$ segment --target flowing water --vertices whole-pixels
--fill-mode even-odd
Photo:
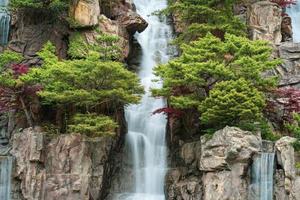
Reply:
[[[250,198],[252,200],[273,200],[273,182],[274,164],[275,154],[273,153],[262,153],[255,157],[252,167],[251,172]]]
[[[8,0],[0,0],[0,45],[6,45],[8,41],[9,31],[10,26],[10,22],[11,18],[7,8],[8,6]]]
[[[292,5],[287,8],[287,12],[289,16],[290,16],[292,20],[293,32],[293,38],[294,42],[300,42],[300,4],[299,0],[297,1],[299,2],[295,5]]]
[[[166,63],[170,58],[170,52],[169,43],[172,38],[172,31],[171,26],[169,26],[165,17],[160,17],[152,15],[155,11],[163,9],[167,7],[167,0],[133,0],[138,12],[149,24],[146,30],[140,34],[136,34],[136,38],[141,46],[142,50],[142,56],[140,66],[139,76],[146,92],[142,99],[140,104],[129,106],[126,110],[126,118],[128,125],[128,132],[126,140],[129,147],[130,156],[132,159],[133,167],[134,185],[132,189],[121,195],[116,199],[137,200],[165,200],[164,189],[164,184],[167,165],[166,160],[167,154],[167,150],[165,138],[166,126],[167,121],[165,116],[161,114],[152,115],[153,111],[165,106],[165,101],[160,98],[152,98],[149,89],[161,87],[161,83],[151,81],[156,77],[152,74],[153,67],[160,63]]]
[[[0,199],[3,200],[10,200],[11,192],[11,178],[12,162],[12,158],[10,157],[0,157]]]

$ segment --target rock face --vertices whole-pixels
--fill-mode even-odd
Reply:
[[[12,143],[13,143],[12,155],[16,157],[16,171],[14,176],[15,181],[19,181],[21,195],[24,199],[33,200],[46,200],[61,199],[70,200],[79,199],[83,200],[100,198],[105,187],[104,182],[104,175],[108,164],[109,156],[114,144],[114,139],[105,137],[92,139],[88,139],[80,135],[71,134],[69,135],[61,135],[52,139],[47,138],[47,136],[39,130],[26,129],[22,132],[14,135]]]
[[[70,10],[70,16],[74,21],[76,27],[76,24],[81,27],[85,27],[94,26],[98,24],[98,19],[100,15],[100,7],[99,0],[74,0],[71,5]]]
[[[281,86],[283,86],[298,85],[300,81],[300,43],[284,42],[285,43],[281,43],[278,47],[278,57],[282,59],[283,63],[278,67],[277,68],[277,74],[279,74],[281,78],[280,85]]]
[[[250,5],[248,8],[247,15],[247,23],[249,27],[250,33],[251,38],[254,40],[263,39],[261,40],[266,40],[270,41],[275,44],[279,44],[280,43],[282,39],[281,31],[282,15],[281,17],[282,12],[281,8],[275,3],[273,3],[269,1],[260,1]]]
[[[225,128],[215,133],[211,138],[207,136],[202,136],[199,142],[186,143],[181,145],[179,153],[181,160],[169,172],[167,176],[167,183],[168,199],[185,200],[213,200],[234,199],[238,200],[247,199],[248,192],[247,194],[250,178],[248,175],[248,171],[253,155],[261,150],[262,143],[260,137],[249,132],[233,127],[225,127]]]
[[[284,137],[277,141],[275,145],[277,161],[278,161],[278,165],[283,169],[281,170],[277,170],[276,177],[278,177],[277,179],[276,190],[281,192],[276,193],[277,197],[276,199],[298,200],[300,197],[299,191],[300,187],[299,180],[300,180],[299,173],[298,175],[296,174],[295,161],[295,152],[293,147],[292,144],[295,140],[295,138],[288,137]]]

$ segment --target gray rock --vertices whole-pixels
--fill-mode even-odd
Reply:
[[[260,136],[255,135],[250,132],[241,130],[241,129],[233,127],[225,127],[225,128],[216,132],[211,139],[206,137],[205,136],[201,137],[201,158],[199,162],[199,170],[204,171],[215,171],[219,170],[230,169],[231,163],[248,163],[251,159],[253,154],[257,153],[261,148],[261,141]]]

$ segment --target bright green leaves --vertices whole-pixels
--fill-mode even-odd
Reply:
[[[265,105],[265,99],[263,93],[259,92],[252,84],[252,83],[244,79],[224,81],[216,84],[214,88],[210,92],[209,96],[200,104],[199,109],[200,113],[202,113],[200,119],[202,123],[207,126],[217,126],[221,128],[227,125],[231,126],[233,125],[237,125],[245,121],[250,122],[254,122],[258,120],[262,119],[262,111]]]
[[[115,122],[109,117],[101,115],[98,115],[94,113],[92,114],[76,114],[73,118],[71,122],[71,125],[67,126],[69,127],[69,132],[74,133],[79,133],[87,135],[89,137],[110,136],[114,136],[115,134],[115,130],[118,126],[116,122]]]
[[[170,106],[176,109],[189,109],[198,110],[201,120],[201,124],[211,128],[227,125],[239,125],[240,122],[245,121],[252,122],[261,120],[262,116],[262,110],[265,104],[264,96],[262,92],[267,92],[276,86],[276,77],[263,77],[264,72],[272,69],[280,63],[280,60],[271,58],[272,50],[268,43],[264,41],[252,41],[246,38],[228,34],[226,34],[224,40],[219,39],[211,34],[207,34],[206,36],[190,43],[182,45],[182,55],[166,64],[155,67],[155,74],[163,80],[163,88],[153,90],[153,96],[163,96],[168,98]]]
[[[43,90],[38,93],[42,98],[44,103],[70,104],[81,105],[95,105],[107,102],[122,104],[133,103],[137,103],[143,90],[139,83],[137,76],[133,73],[125,69],[121,63],[110,61],[104,61],[100,62],[99,57],[95,54],[88,55],[85,59],[73,60],[63,60],[59,61],[53,52],[53,48],[47,44],[43,50],[38,54],[44,59],[44,64],[40,67],[32,69],[26,76],[22,77],[22,80],[31,83],[38,83],[43,86]]]
[[[74,33],[70,38],[70,42],[68,52],[69,56],[74,59],[79,59],[88,57],[91,53],[98,53],[101,60],[120,60],[121,56],[121,50],[119,46],[118,48],[119,37],[115,35],[113,35],[102,33],[99,32],[95,40],[95,44],[88,44],[84,37],[79,33]]]
[[[242,36],[246,36],[246,26],[234,15],[232,10],[235,0],[222,1],[216,0],[209,1],[205,0],[179,0],[177,1],[173,1],[167,10],[167,12],[172,13],[177,17],[182,24],[186,24],[186,30],[175,40],[179,43],[191,41],[204,36],[209,32],[223,39],[224,34],[227,33]]]

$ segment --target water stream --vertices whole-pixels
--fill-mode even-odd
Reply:
[[[293,41],[296,42],[300,42],[300,4],[299,0],[297,1],[299,2],[295,5],[292,5],[288,7],[286,11],[287,11],[288,15],[290,16],[292,20],[293,32]]]
[[[12,158],[10,157],[0,157],[0,199],[3,200],[10,200],[11,194],[11,178],[12,162]]]
[[[273,200],[273,183],[274,165],[275,153],[261,153],[255,157],[252,165],[251,172],[251,182],[249,194],[250,196],[249,200]]]
[[[131,191],[127,191],[117,198],[124,200],[165,200],[164,189],[165,176],[167,168],[166,158],[167,156],[167,149],[165,139],[167,117],[161,114],[152,115],[153,112],[159,108],[165,107],[165,101],[160,98],[152,98],[149,89],[154,88],[161,87],[161,83],[151,82],[155,77],[152,72],[153,68],[160,63],[166,63],[170,58],[170,53],[169,43],[172,38],[172,29],[165,17],[159,17],[151,14],[156,11],[167,7],[167,0],[133,0],[138,12],[149,24],[148,28],[142,33],[136,34],[136,38],[141,46],[142,52],[139,75],[141,82],[144,87],[146,92],[142,99],[140,104],[129,106],[126,110],[126,118],[128,125],[128,132],[126,140],[129,147],[130,157],[132,157],[134,182],[133,187]]]
[[[8,0],[0,0],[0,45],[6,45],[8,41],[9,31],[10,26],[10,22],[11,18],[9,12],[7,8],[9,3]]]

